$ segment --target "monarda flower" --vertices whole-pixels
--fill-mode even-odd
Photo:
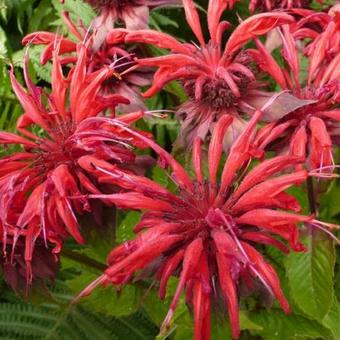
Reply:
[[[296,97],[310,101],[310,104],[293,111],[283,116],[273,116],[269,124],[261,132],[258,139],[261,147],[268,145],[281,153],[287,150],[292,154],[305,158],[310,169],[334,166],[332,154],[332,144],[339,145],[340,111],[340,73],[339,69],[340,51],[335,55],[333,60],[327,64],[319,57],[323,54],[322,45],[307,56],[308,66],[308,73],[306,81],[303,77],[304,72],[300,65],[298,46],[288,26],[278,29],[281,38],[282,46],[282,56],[286,63],[285,69],[280,67],[261,43],[257,41],[258,51],[249,51],[258,61],[260,66],[273,77],[283,90],[289,91]]]
[[[98,11],[99,11],[99,16],[95,18],[92,24],[94,29],[96,30],[95,45],[98,46],[103,42],[107,33],[117,24],[123,24],[127,29],[136,30],[148,28],[149,24],[149,14],[152,9],[163,7],[167,7],[181,4],[181,0],[84,0]]]
[[[121,208],[142,210],[143,214],[135,229],[137,237],[113,249],[108,258],[108,270],[82,292],[79,297],[87,295],[100,284],[112,284],[121,286],[135,280],[138,272],[139,279],[149,277],[159,281],[159,293],[161,300],[165,297],[168,280],[172,276],[179,276],[178,285],[163,326],[168,327],[181,295],[185,291],[186,300],[193,308],[195,327],[195,339],[210,339],[210,312],[215,301],[220,307],[222,300],[228,312],[234,339],[239,336],[239,286],[244,284],[250,290],[255,287],[255,282],[262,284],[271,296],[276,297],[286,314],[291,310],[281,288],[278,276],[274,269],[265,259],[258,249],[256,245],[270,245],[288,254],[290,248],[296,251],[303,251],[304,247],[299,241],[298,223],[313,221],[313,217],[299,215],[300,207],[296,199],[285,192],[290,186],[304,182],[308,175],[305,169],[282,175],[282,171],[293,168],[302,161],[300,157],[288,155],[281,156],[266,160],[248,171],[247,169],[252,156],[260,153],[252,147],[257,122],[261,115],[261,111],[256,111],[246,128],[232,146],[224,164],[220,164],[223,153],[222,144],[225,133],[232,122],[232,116],[222,115],[217,122],[207,151],[208,165],[206,170],[203,163],[202,139],[195,137],[192,153],[194,178],[190,177],[183,167],[169,154],[152,141],[142,138],[160,157],[160,163],[163,167],[170,166],[171,176],[178,190],[175,194],[147,178],[122,174],[111,165],[104,162],[95,166],[96,171],[100,171],[128,192],[106,195],[89,195],[95,199],[107,199]],[[220,165],[222,172],[218,176]],[[89,158],[88,165],[93,162]]]
[[[121,30],[113,30],[108,34],[107,42],[116,40],[118,36],[124,37],[126,42],[141,42],[155,45],[159,47],[171,50],[171,54],[163,56],[138,60],[138,65],[150,67],[154,66],[159,67],[154,77],[152,86],[143,96],[150,97],[160,90],[169,82],[176,80],[181,80],[189,98],[179,109],[177,114],[182,123],[180,137],[186,146],[191,145],[195,136],[199,136],[204,139],[219,117],[225,114],[237,117],[233,125],[234,135],[243,128],[244,122],[239,117],[239,113],[245,108],[254,110],[250,99],[262,91],[258,90],[263,84],[256,81],[254,74],[249,65],[251,60],[245,52],[240,52],[243,46],[251,39],[256,36],[262,35],[279,25],[292,22],[293,18],[285,13],[268,13],[253,16],[242,22],[234,31],[224,46],[222,42],[225,30],[230,27],[229,23],[220,19],[227,5],[227,1],[215,0],[209,1],[208,12],[208,26],[210,37],[209,43],[205,42],[197,10],[192,0],[183,1],[187,21],[198,41],[199,45],[180,42],[165,33],[149,30],[143,30],[132,32]]]
[[[113,110],[118,103],[128,102],[128,100],[118,95],[102,96],[98,94],[101,84],[113,73],[109,66],[86,76],[87,52],[85,46],[80,46],[77,63],[67,79],[63,77],[62,68],[56,50],[54,54],[51,78],[52,89],[49,93],[34,85],[28,75],[28,57],[26,57],[24,73],[28,91],[24,90],[15,77],[12,70],[10,74],[13,88],[25,112],[18,120],[17,127],[19,134],[0,131],[0,145],[18,145],[14,154],[0,158],[0,223],[3,248],[8,247],[7,236],[14,240],[25,238],[24,256],[29,272],[35,243],[42,237],[47,243],[56,245],[55,251],[59,253],[62,241],[66,236],[72,236],[79,244],[84,242],[77,220],[77,215],[91,212],[98,217],[100,202],[93,204],[82,196],[87,193],[101,193],[105,188],[100,185],[100,179],[88,174],[81,166],[81,157],[91,154],[94,164],[98,160],[104,160],[127,172],[138,165],[138,158],[131,149],[134,144],[143,148],[143,143],[136,141],[124,131],[118,128],[101,129],[97,127],[96,118],[99,114],[103,115],[106,109]],[[119,116],[119,120],[129,123],[141,117],[140,113]],[[76,196],[81,198],[71,200],[68,196]],[[12,241],[13,249],[17,242]],[[112,192],[112,186],[108,189]],[[33,278],[29,275],[29,281]]]
[[[87,48],[88,54],[86,59],[87,63],[86,71],[89,74],[109,67],[112,71],[111,77],[107,77],[102,83],[100,89],[101,93],[107,95],[113,93],[122,95],[129,99],[129,104],[118,105],[118,110],[125,113],[140,110],[147,110],[140,93],[140,87],[151,85],[152,71],[136,69],[136,58],[137,48],[131,48],[127,51],[124,46],[113,41],[109,44],[105,43],[101,44],[98,48],[94,49],[93,44],[93,36],[89,36],[85,28],[80,25],[76,27],[69,17],[68,12],[63,14],[65,23],[67,24],[70,32],[74,37],[75,41],[62,37],[50,32],[35,32],[28,35],[21,41],[25,45],[31,44],[38,45],[47,45],[42,53],[40,60],[43,65],[52,58],[52,54],[57,40],[60,41],[60,47],[58,53],[64,57],[61,60],[62,65],[73,65],[77,60],[77,45],[83,43],[87,38],[87,43],[91,47]]]
[[[326,68],[331,63],[337,66],[340,62],[340,4],[334,5],[336,6],[331,7],[328,13],[320,12],[320,13],[312,11],[306,13],[294,26],[292,33],[295,39],[304,40],[311,40],[304,49],[304,54],[308,56],[310,59],[309,71],[310,77],[321,68]],[[337,68],[338,79],[339,78],[340,72]]]

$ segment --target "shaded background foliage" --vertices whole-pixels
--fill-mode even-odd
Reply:
[[[97,291],[76,306],[70,303],[73,297],[101,273],[105,266],[106,256],[115,244],[122,243],[133,236],[132,229],[139,217],[139,212],[124,213],[107,210],[106,225],[96,228],[84,217],[83,225],[88,244],[81,247],[70,241],[62,252],[60,272],[55,282],[46,286],[37,287],[27,296],[21,297],[12,292],[2,278],[0,284],[0,338],[7,339],[153,339],[188,339],[192,337],[192,323],[189,312],[182,298],[168,334],[159,334],[158,329],[170,305],[170,298],[161,303],[152,289],[152,282],[139,282],[120,291],[110,287]],[[273,248],[266,250],[268,257],[279,273],[285,293],[292,306],[293,313],[287,316],[274,304],[272,310],[266,310],[258,297],[246,298],[241,305],[241,339],[340,339],[340,287],[339,248],[335,250],[333,241],[316,232],[315,236],[304,235],[304,239],[310,250],[306,253],[293,253],[285,257]],[[10,131],[15,130],[15,121],[22,111],[11,89],[7,71],[10,64],[14,65],[16,74],[20,77],[24,52],[20,42],[27,33],[40,30],[57,31],[67,35],[67,30],[61,17],[62,7],[59,0],[0,0],[0,129]],[[153,12],[151,22],[153,28],[166,31],[188,41],[192,39],[190,31],[186,26],[184,16],[180,9],[162,10]],[[171,117],[165,120],[152,119],[139,123],[139,127],[153,133],[158,143],[170,151],[177,134],[177,122]],[[340,183],[334,180],[320,200],[320,214],[323,220],[340,223]],[[146,102],[150,109],[173,108],[186,98],[179,84],[173,82],[161,93]],[[39,61],[40,47],[30,46],[30,74],[35,82],[48,86],[50,78],[50,65],[41,66]],[[66,0],[65,7],[74,19],[80,17],[87,26],[94,16],[94,11],[80,0]],[[213,317],[213,339],[226,339],[231,336],[226,315],[224,319]],[[233,11],[227,12],[227,20],[237,24],[237,13],[241,18],[248,16],[247,1],[241,1]],[[295,188],[290,191],[299,199],[305,211],[308,211],[308,200],[302,188]],[[165,185],[171,185],[160,169],[156,167],[149,173],[153,179]],[[170,281],[169,297],[176,287],[176,278]],[[202,14],[207,1],[201,0]],[[153,53],[162,54],[161,50],[152,50]],[[0,154],[7,151],[0,149]]]

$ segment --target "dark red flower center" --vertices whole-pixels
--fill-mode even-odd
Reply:
[[[102,10],[100,9],[109,8],[122,9],[127,6],[136,6],[142,1],[138,0],[84,0],[92,6],[96,8]]]
[[[40,148],[36,150],[32,150],[32,152],[36,153],[37,157],[35,161],[35,167],[39,168],[42,174],[45,174],[62,164],[72,165],[75,159],[79,158],[82,154],[79,154],[79,148],[76,148],[76,142],[72,138],[74,131],[74,125],[69,122],[67,123],[63,123],[53,128],[50,133],[51,139],[47,138],[43,139],[40,143]]]
[[[207,105],[212,108],[218,110],[236,105],[238,99],[232,91],[227,83],[224,79],[218,78],[210,79],[203,85],[200,101],[201,103]],[[244,93],[247,89],[250,82],[250,79],[239,73],[234,72],[236,82],[240,93]],[[184,85],[186,90],[189,97],[195,100],[195,88],[196,80],[189,80]]]

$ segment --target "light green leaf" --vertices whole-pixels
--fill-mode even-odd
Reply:
[[[281,310],[275,310],[273,309],[269,311],[260,311],[248,313],[251,320],[262,327],[262,330],[253,331],[250,333],[260,335],[265,340],[275,340],[273,339],[284,340],[295,339],[303,337],[318,338],[324,338],[330,335],[327,329],[326,329],[316,321],[296,314],[285,315]]]
[[[335,258],[333,241],[323,234],[315,230],[312,235],[307,237],[307,241],[308,251],[304,253],[291,253],[286,260],[286,267],[291,295],[298,306],[303,312],[312,317],[319,320],[325,316],[331,306],[333,299],[333,277]]]
[[[340,304],[339,302],[335,297],[332,304],[328,312],[325,316],[322,322],[324,326],[331,330],[334,339],[340,339]]]

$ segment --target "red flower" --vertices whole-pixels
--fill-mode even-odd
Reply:
[[[35,243],[42,238],[56,245],[55,251],[59,252],[63,238],[71,235],[78,243],[84,243],[76,216],[89,211],[96,213],[95,206],[82,196],[87,193],[100,193],[105,188],[100,185],[101,178],[90,175],[81,166],[81,158],[90,154],[93,158],[93,165],[97,161],[104,160],[119,167],[122,171],[131,172],[129,168],[136,166],[138,160],[131,149],[131,145],[144,146],[120,128],[106,127],[98,128],[97,116],[108,109],[113,110],[118,103],[128,102],[128,100],[118,95],[102,96],[98,94],[101,84],[113,73],[109,66],[86,76],[86,58],[87,52],[85,46],[80,46],[77,63],[67,79],[64,78],[60,62],[56,51],[54,54],[52,72],[52,90],[49,94],[33,84],[27,73],[28,55],[25,64],[25,78],[28,89],[27,93],[15,78],[12,70],[10,74],[13,88],[24,110],[24,114],[18,119],[17,128],[21,135],[7,132],[0,132],[0,145],[21,145],[23,149],[0,159],[0,227],[4,247],[9,244],[7,237],[16,240],[22,236],[26,239],[24,257],[29,269]],[[117,120],[129,123],[141,117],[140,112],[120,116]],[[69,196],[75,196],[80,198],[71,201]],[[13,248],[17,244],[13,241]],[[46,108],[44,102],[48,103]]]
[[[294,25],[293,34],[295,39],[311,39],[311,42],[305,47],[304,52],[310,59],[309,72],[309,80],[318,69],[327,67],[329,63],[336,65],[340,63],[340,4],[337,4],[330,9],[328,13],[309,11],[304,13],[298,12],[304,16]],[[340,76],[340,70],[336,75]]]
[[[246,170],[254,152],[252,145],[257,122],[262,114],[257,110],[245,129],[232,146],[219,179],[218,171],[222,155],[222,142],[226,131],[232,122],[232,116],[222,115],[216,124],[207,153],[208,160],[207,175],[202,163],[201,139],[196,137],[193,147],[192,155],[195,178],[191,178],[184,169],[173,157],[152,141],[141,138],[160,156],[160,164],[171,168],[173,180],[178,188],[178,193],[173,193],[149,179],[122,173],[110,165],[103,163],[94,168],[108,175],[113,183],[117,183],[128,192],[108,195],[89,195],[93,198],[107,199],[121,208],[136,209],[145,211],[135,230],[138,234],[134,240],[128,241],[112,250],[108,258],[108,268],[105,273],[82,292],[80,296],[88,295],[98,284],[110,284],[123,285],[133,280],[136,273],[145,270],[141,276],[151,275],[159,281],[159,293],[161,298],[165,297],[167,283],[170,277],[179,274],[179,282],[164,324],[168,327],[181,293],[185,289],[187,302],[193,306],[195,323],[195,339],[210,339],[210,313],[212,302],[222,297],[228,310],[234,339],[239,336],[238,298],[238,285],[243,282],[251,289],[255,280],[259,280],[278,301],[285,312],[289,313],[289,305],[282,292],[278,276],[273,268],[255,248],[256,244],[271,245],[286,253],[290,251],[287,245],[275,237],[278,236],[287,242],[294,251],[302,251],[303,247],[298,240],[298,223],[310,221],[312,217],[299,215],[300,207],[295,198],[285,193],[286,189],[295,184],[299,184],[306,180],[307,172],[302,170],[282,175],[281,172],[300,163],[301,159],[295,156],[281,156],[267,160],[249,171]]]
[[[338,65],[340,61],[340,50],[333,56],[333,60],[327,63],[325,56],[325,46],[321,43],[313,50],[308,48],[308,76],[305,84],[303,78],[303,71],[300,65],[298,44],[287,26],[279,29],[282,45],[282,56],[286,63],[286,68],[281,69],[259,40],[257,41],[258,51],[249,51],[252,56],[259,61],[259,65],[272,76],[283,89],[291,91],[294,96],[304,100],[310,100],[309,104],[293,111],[286,115],[274,116],[267,120],[272,122],[264,128],[258,140],[262,148],[269,144],[279,150],[285,150],[288,145],[290,154],[306,158],[311,169],[333,165],[332,144],[340,142],[339,134],[340,122],[340,74]]]
[[[264,34],[276,26],[294,21],[292,17],[283,13],[269,13],[253,16],[242,22],[231,35],[224,46],[222,42],[223,34],[230,24],[220,19],[227,5],[227,1],[210,0],[208,10],[208,25],[210,36],[210,40],[207,44],[204,39],[197,10],[192,0],[183,1],[187,21],[199,42],[199,46],[195,44],[182,43],[165,33],[149,30],[143,30],[132,32],[121,30],[113,30],[108,34],[107,42],[115,41],[118,37],[125,38],[125,42],[141,42],[151,44],[171,50],[171,54],[159,57],[139,59],[138,64],[149,67],[157,66],[158,70],[154,77],[152,86],[144,95],[150,97],[160,90],[169,82],[173,80],[181,80],[190,99],[176,112],[183,122],[181,128],[181,137],[186,145],[191,145],[195,136],[199,136],[204,139],[213,125],[221,115],[228,114],[237,117],[245,108],[255,110],[248,97],[262,92],[257,89],[264,84],[256,81],[253,72],[249,67],[250,59],[245,52],[239,53],[240,49],[252,38]],[[245,122],[240,119],[234,121],[233,134],[242,129]]]
[[[87,40],[90,40],[92,48],[88,48],[87,62],[87,66],[86,70],[88,74],[110,67],[112,71],[112,76],[104,80],[101,85],[101,93],[106,94],[114,93],[122,95],[129,99],[130,103],[125,103],[118,107],[119,111],[124,112],[131,112],[139,110],[147,110],[140,94],[140,87],[150,85],[152,74],[149,70],[141,70],[136,68],[135,56],[138,52],[136,48],[127,50],[123,45],[113,41],[109,44],[105,43],[99,45],[95,47],[92,43],[93,35]],[[77,56],[75,53],[77,50],[77,44],[84,42],[87,36],[86,29],[80,26],[77,28],[69,18],[68,13],[64,13],[64,19],[67,24],[72,35],[76,38],[77,42],[71,40],[66,38],[61,38],[54,33],[46,32],[35,32],[28,35],[22,41],[24,45],[32,44],[41,45],[46,45],[46,47],[41,55],[41,63],[44,64],[51,59],[56,40],[60,40],[59,55],[67,55],[61,59],[62,65],[77,62]]]

